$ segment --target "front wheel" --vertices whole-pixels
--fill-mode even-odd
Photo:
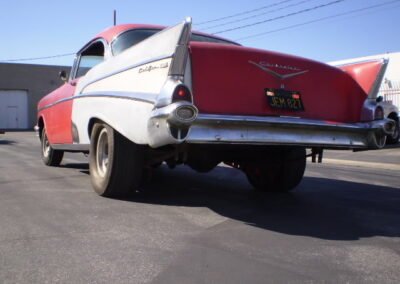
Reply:
[[[43,163],[48,166],[59,166],[63,158],[64,152],[59,150],[54,150],[51,146],[47,136],[46,128],[45,127],[42,131],[41,136],[41,155]]]
[[[91,136],[90,147],[90,157],[89,166],[92,185],[96,193],[105,197],[120,197],[125,196],[132,192],[138,190],[140,185],[143,171],[144,155],[143,146],[137,145],[130,141],[105,123],[96,123],[93,127]]]
[[[305,148],[299,147],[295,147],[291,148],[284,148],[278,151],[278,153],[275,152],[276,156],[272,160],[268,160],[268,157],[264,157],[266,160],[260,160],[245,164],[243,168],[249,181],[253,186],[257,190],[265,192],[287,192],[292,190],[299,184],[303,177],[306,165],[306,152]]]

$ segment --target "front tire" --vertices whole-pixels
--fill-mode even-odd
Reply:
[[[51,146],[47,136],[46,128],[43,128],[41,135],[41,157],[44,164],[48,166],[59,166],[63,158],[64,152],[59,150],[54,150]]]
[[[105,197],[123,197],[134,191],[138,190],[141,182],[143,170],[144,156],[143,146],[137,145],[130,141],[105,123],[96,123],[93,127],[91,136],[90,149],[90,159],[89,166],[92,185],[96,193]]]
[[[297,147],[291,148],[283,148],[277,153],[277,158],[272,158],[272,160],[266,160],[269,158],[265,156],[265,160],[261,160],[250,163],[244,165],[244,171],[249,181],[256,190],[266,192],[287,192],[292,190],[299,184],[303,177],[306,165],[306,152],[305,148]]]

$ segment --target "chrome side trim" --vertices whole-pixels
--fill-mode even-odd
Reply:
[[[154,104],[156,100],[157,94],[148,93],[132,92],[109,91],[108,91],[104,91],[106,92],[90,92],[73,96],[78,99],[80,98],[93,97],[108,97],[113,98],[126,99],[138,101],[147,103]]]
[[[87,98],[102,97],[102,98],[107,97],[111,98],[124,99],[138,101],[146,103],[153,104],[157,101],[156,100],[157,95],[154,94],[144,93],[122,92],[88,92],[88,93],[77,95],[62,99],[38,109],[38,113],[39,112],[43,110],[54,106],[58,104],[72,100],[79,99]]]
[[[210,143],[243,144],[284,145],[299,145],[307,147],[344,148],[350,149],[359,148],[380,148],[383,146],[376,142],[386,135],[385,126],[394,124],[392,120],[384,120],[361,123],[334,123],[316,120],[285,117],[269,117],[235,116],[200,114],[191,126],[191,130],[186,140],[189,143],[199,143],[206,144]]]
[[[389,60],[387,59],[382,59],[381,62],[382,62],[382,66],[380,71],[379,72],[371,89],[368,95],[368,98],[377,98],[378,92],[379,94],[380,87],[382,83],[384,76],[385,75]]]
[[[108,59],[110,56],[110,48],[108,43],[102,38],[96,38],[89,42],[77,52],[72,69],[71,70],[70,79],[69,81],[76,79],[76,75],[80,64],[82,53],[95,43],[100,42],[103,44],[104,48],[104,56],[103,54],[104,59],[103,61]]]
[[[189,51],[188,50],[188,45],[190,40],[191,34],[192,19],[189,17],[185,19],[183,28],[178,42],[175,50],[171,66],[169,72],[169,76],[176,76],[183,77],[185,72],[188,55]]]

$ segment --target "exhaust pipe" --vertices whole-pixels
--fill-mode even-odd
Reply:
[[[380,120],[376,120],[371,123],[371,128],[375,130],[370,132],[368,138],[368,148],[371,149],[382,149],[385,145],[387,136],[392,135],[393,135],[396,125],[394,120],[388,119],[384,119]]]

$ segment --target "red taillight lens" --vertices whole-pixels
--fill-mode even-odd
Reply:
[[[292,98],[295,99],[300,99],[300,95],[298,94],[292,94]]]
[[[375,110],[374,120],[375,118],[375,120],[379,120],[384,119],[384,112],[382,108],[381,107],[377,107]]]
[[[192,102],[192,97],[190,91],[187,87],[183,85],[180,85],[176,87],[176,88],[173,95],[173,101],[185,101]]]
[[[179,97],[185,97],[186,95],[186,90],[184,88],[180,88],[177,93]]]

